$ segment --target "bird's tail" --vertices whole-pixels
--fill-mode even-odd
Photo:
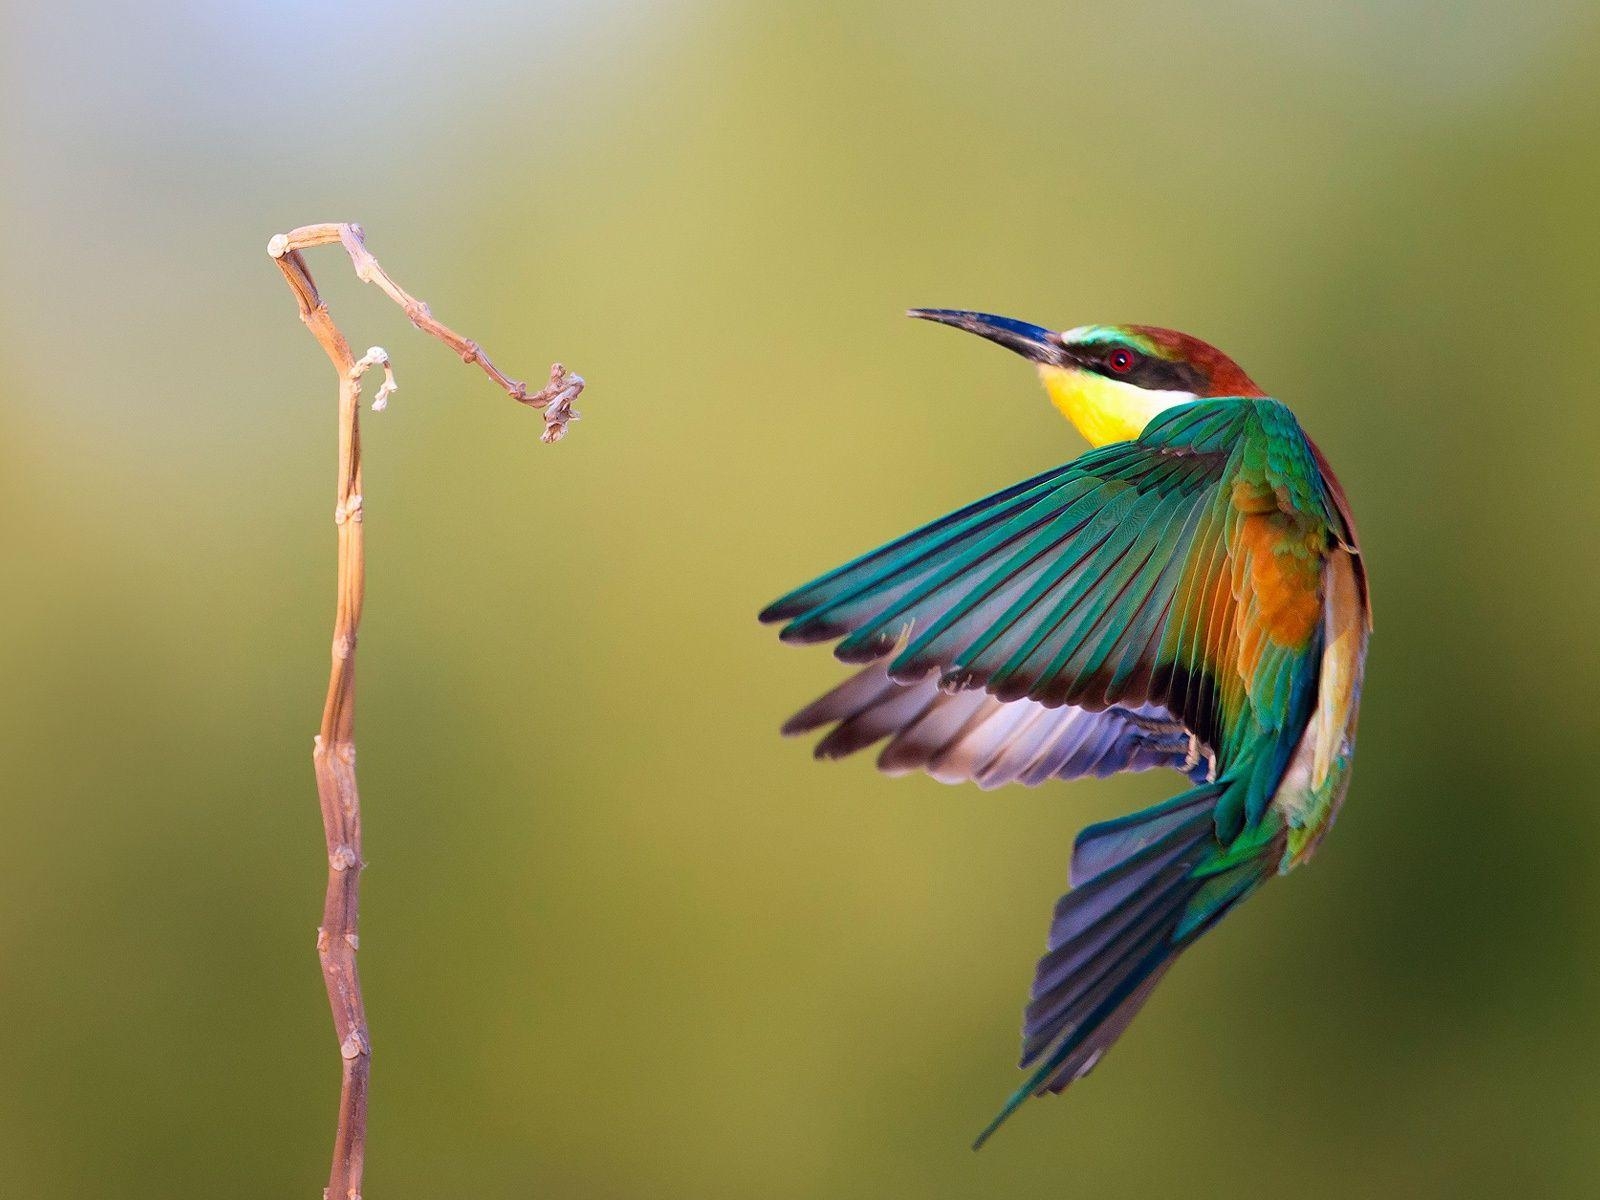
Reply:
[[[1061,1091],[1091,1070],[1130,1023],[1176,957],[1276,870],[1283,831],[1271,816],[1224,848],[1217,839],[1216,812],[1249,783],[1247,772],[1206,783],[1152,808],[1086,828],[1076,840],[1071,869],[1072,890],[1057,904],[1046,955],[1040,960],[1026,1017],[1022,1068],[1039,1065],[974,1142],[977,1150],[1029,1096]]]

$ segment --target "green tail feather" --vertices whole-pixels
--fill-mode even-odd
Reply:
[[[981,1150],[984,1145],[1001,1126],[1040,1086],[1051,1068],[1042,1067],[1013,1093],[999,1112],[974,1140],[971,1147],[974,1152]]]
[[[1078,837],[1073,858],[1074,889],[1058,905],[1047,955],[1041,960],[1027,1016],[1023,1066],[1044,1058],[972,1143],[979,1150],[1029,1096],[1061,1091],[1090,1071],[1130,1024],[1174,959],[1272,874],[1281,855],[1282,823],[1268,819],[1225,848],[1216,838],[1215,813],[1247,789],[1253,772],[1248,767],[1136,814],[1088,827]]]

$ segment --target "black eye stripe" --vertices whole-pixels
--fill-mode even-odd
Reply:
[[[1189,364],[1160,359],[1129,350],[1135,360],[1128,370],[1118,371],[1109,362],[1111,355],[1127,348],[1115,347],[1099,356],[1080,359],[1083,366],[1110,379],[1131,384],[1149,390],[1196,392],[1200,390],[1202,382],[1199,372]]]

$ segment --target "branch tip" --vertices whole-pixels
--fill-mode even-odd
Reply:
[[[392,394],[399,389],[388,353],[380,346],[373,346],[368,349],[364,355],[353,364],[348,374],[348,378],[359,386],[359,382],[365,372],[375,366],[381,366],[384,372],[384,380],[373,397],[372,410],[376,412],[384,411]]]

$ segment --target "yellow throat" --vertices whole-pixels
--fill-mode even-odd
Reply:
[[[1137,438],[1154,416],[1165,409],[1197,399],[1192,393],[1176,391],[1153,391],[1115,380],[1087,370],[1041,364],[1038,370],[1051,401],[1091,444],[1096,447]]]

